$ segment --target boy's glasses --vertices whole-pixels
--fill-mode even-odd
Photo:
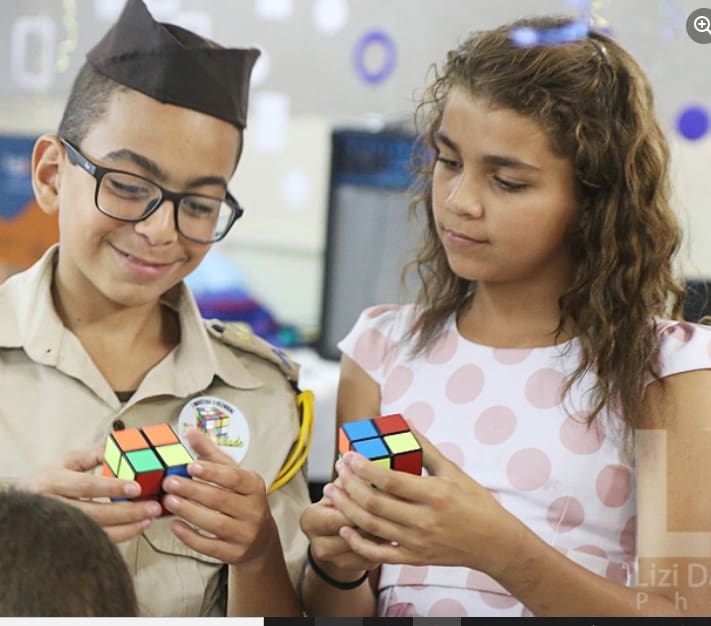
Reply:
[[[187,239],[200,243],[213,243],[225,237],[236,220],[242,216],[243,210],[235,198],[226,190],[224,198],[191,193],[178,193],[172,192],[141,176],[124,171],[102,167],[92,162],[67,140],[60,137],[71,163],[79,166],[96,179],[95,206],[105,215],[126,222],[137,222],[147,219],[167,200],[173,202],[175,226],[178,233]]]

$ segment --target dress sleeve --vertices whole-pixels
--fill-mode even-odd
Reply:
[[[397,357],[399,345],[406,327],[409,308],[397,305],[380,305],[365,309],[360,315],[352,329],[338,344],[339,349],[356,363],[376,382],[381,385]]]
[[[682,321],[667,321],[661,323],[660,338],[660,374],[662,378],[683,372],[704,369],[711,369],[711,327],[709,326]]]

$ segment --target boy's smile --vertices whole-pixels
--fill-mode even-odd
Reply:
[[[133,272],[137,275],[150,279],[158,278],[169,272],[179,261],[175,261],[171,262],[167,261],[163,262],[145,259],[138,255],[129,253],[123,250],[116,245],[110,243],[109,245],[115,250],[118,256],[125,264],[129,271]]]

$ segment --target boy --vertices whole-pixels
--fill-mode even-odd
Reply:
[[[302,569],[306,545],[297,520],[309,501],[304,470],[266,498],[266,486],[272,485],[300,429],[294,395],[296,367],[268,346],[215,323],[204,325],[193,298],[181,280],[199,264],[212,243],[224,237],[243,210],[227,189],[242,150],[250,72],[259,52],[251,49],[227,49],[176,26],[155,22],[141,0],[129,0],[117,23],[90,53],[74,84],[59,131],[38,138],[33,155],[33,188],[42,210],[59,218],[60,242],[30,269],[9,279],[0,289],[0,481],[70,501],[99,523],[120,548],[134,576],[141,615],[298,615],[293,585]],[[166,517],[157,502],[132,500],[141,494],[137,483],[99,475],[104,443],[110,431],[168,421],[200,458],[188,466],[192,478],[164,479]],[[194,428],[220,416],[221,434],[213,441]]]
[[[135,617],[137,609],[132,577],[118,549],[99,525],[75,507],[57,499],[42,495],[10,489],[0,494],[0,615],[19,617]]]

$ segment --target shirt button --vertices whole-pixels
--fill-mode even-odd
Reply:
[[[126,429],[125,428],[125,424],[122,420],[118,419],[115,419],[112,424],[112,428],[114,431],[118,431]]]

